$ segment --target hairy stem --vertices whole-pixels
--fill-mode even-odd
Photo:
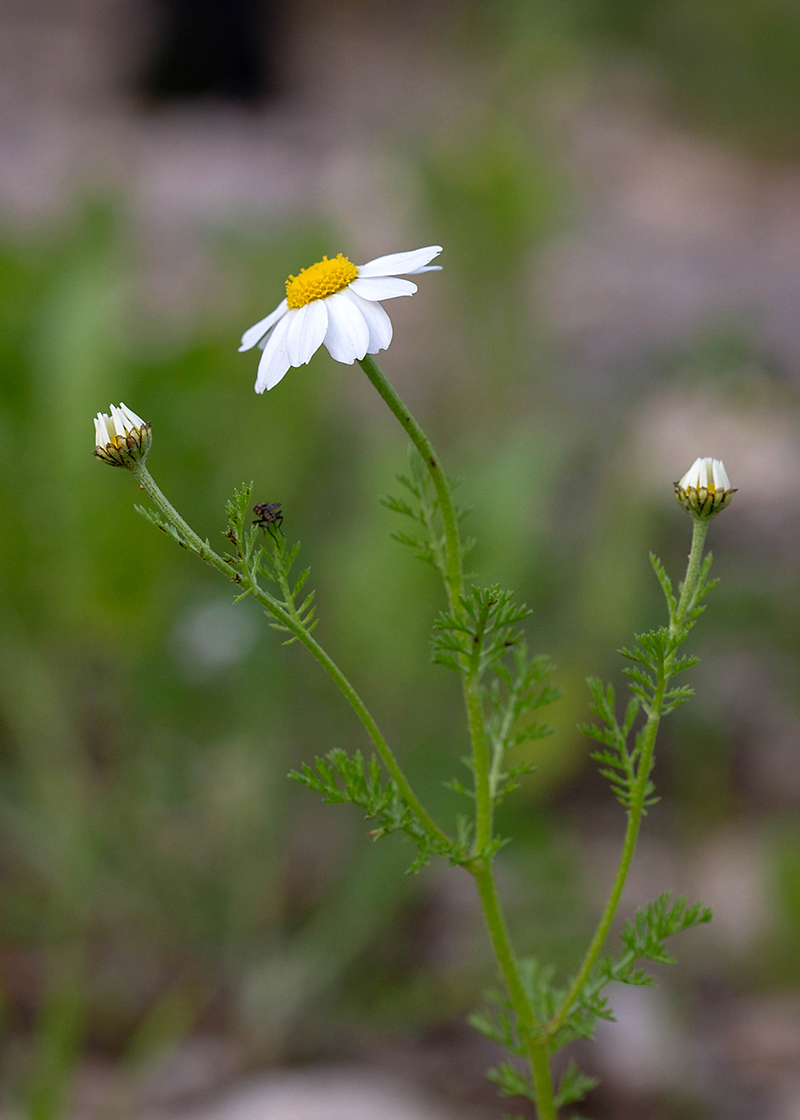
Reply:
[[[476,804],[474,854],[479,857],[490,844],[493,836],[493,810],[494,806],[490,783],[491,759],[480,692],[477,680],[470,678],[465,681],[464,689],[468,715],[468,720],[473,749],[475,796]]]
[[[241,574],[196,534],[167,499],[142,462],[131,468],[137,480],[164,516],[166,520],[179,534],[187,546],[206,562],[221,572],[230,580],[243,586],[269,614],[288,629],[306,648],[328,674],[354,710],[403,797],[430,838],[440,843],[449,844],[449,838],[435,823],[414,792],[372,715],[356,690],[333,660],[306,629],[293,611],[289,610],[261,588],[247,566],[243,565]],[[288,586],[282,589],[288,593]]]
[[[694,517],[692,539],[686,576],[682,586],[680,597],[675,615],[670,624],[670,634],[674,636],[682,630],[691,614],[694,607],[698,590],[698,585],[703,556],[703,550],[709,523],[707,519]]]
[[[461,599],[463,595],[463,552],[458,523],[448,479],[442,468],[440,459],[428,437],[372,357],[368,354],[360,363],[371,382],[408,435],[426,465],[436,490],[445,533],[446,557],[444,580],[451,612],[456,616],[462,612]],[[463,689],[473,756],[475,776],[476,810],[475,855],[486,849],[492,838],[492,803],[489,778],[490,762],[483,710],[477,681],[471,672],[463,678]]]
[[[627,816],[627,825],[618,867],[607,903],[580,968],[566,996],[547,1026],[547,1036],[552,1037],[557,1033],[588,979],[606,940],[623,891],[634,854],[642,821],[658,731],[664,708],[664,699],[674,660],[674,654],[664,659],[657,677],[655,692],[643,733],[636,782]],[[692,541],[687,570],[677,608],[670,622],[670,635],[675,636],[683,630],[696,601],[708,522],[694,517]]]
[[[507,926],[498,896],[494,874],[490,860],[485,859],[475,863],[471,868],[478,890],[486,923],[496,957],[508,990],[512,1006],[516,1014],[521,1039],[528,1055],[540,1120],[557,1120],[553,1084],[546,1047],[537,1037],[539,1025],[534,1014],[522,981],[518,962],[511,944]]]
[[[364,372],[404,429],[426,465],[436,490],[444,528],[446,545],[446,558],[445,581],[449,604],[452,612],[460,611],[460,599],[463,594],[463,557],[457,518],[448,481],[441,467],[439,458],[429,439],[372,357],[367,354],[360,362]]]
[[[538,1026],[525,990],[498,896],[491,858],[483,855],[491,843],[493,835],[493,800],[491,786],[491,758],[477,673],[473,667],[462,675],[464,697],[472,748],[475,785],[475,840],[473,851],[476,858],[468,867],[476,881],[491,941],[528,1049],[540,1120],[557,1120],[553,1086],[547,1051],[543,1043],[533,1040]],[[360,363],[372,383],[406,432],[425,463],[436,490],[445,533],[446,557],[444,579],[450,610],[457,617],[462,613],[463,581],[463,548],[449,484],[433,445],[371,356],[367,355]]]
[[[588,979],[605,942],[616,912],[626,881],[635,850],[644,810],[647,782],[651,769],[657,734],[662,712],[666,681],[662,671],[658,681],[652,709],[645,726],[637,780],[628,814],[628,820],[619,865],[606,906],[580,968],[567,995],[547,1026],[547,1033],[550,1038],[556,1034]]]

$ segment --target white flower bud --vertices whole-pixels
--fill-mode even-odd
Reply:
[[[722,461],[711,457],[699,457],[675,486],[676,498],[687,511],[698,517],[709,519],[726,507],[736,490],[731,485]]]
[[[96,436],[95,456],[110,465],[130,468],[136,461],[144,461],[151,445],[151,424],[143,420],[121,402],[119,407],[110,405],[110,414],[99,413],[94,421]]]

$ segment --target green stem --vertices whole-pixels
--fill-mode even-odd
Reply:
[[[644,810],[647,782],[651,769],[658,728],[661,718],[666,681],[663,676],[658,682],[651,713],[645,726],[637,780],[628,814],[628,820],[619,865],[607,903],[581,966],[568,993],[547,1026],[547,1035],[551,1038],[557,1033],[588,979],[604,944],[614,918],[626,881],[635,850]]]
[[[506,922],[500,904],[491,862],[482,859],[470,868],[476,882],[485,919],[495,954],[507,987],[512,1006],[516,1014],[521,1040],[527,1051],[532,1074],[538,1112],[540,1120],[557,1120],[553,1085],[546,1045],[537,1036],[539,1026],[522,982],[519,966],[511,944]]]
[[[558,1120],[558,1113],[556,1108],[554,1088],[546,1043],[532,1043],[529,1047],[529,1058],[533,1079],[539,1120]]]
[[[535,1037],[538,1025],[524,988],[497,893],[491,859],[483,855],[491,843],[493,832],[493,800],[491,788],[491,759],[477,674],[473,668],[462,675],[463,689],[472,749],[475,781],[476,821],[474,850],[475,860],[467,867],[475,878],[492,944],[528,1051],[540,1120],[558,1120],[546,1045]],[[463,554],[458,524],[448,480],[441,467],[440,461],[429,439],[372,357],[368,355],[360,363],[372,383],[406,432],[426,465],[436,489],[445,532],[446,560],[444,579],[450,610],[456,616],[461,613],[463,592]]]
[[[439,457],[426,434],[372,357],[368,354],[360,363],[371,382],[405,430],[429,471],[437,494],[445,534],[446,556],[444,580],[451,612],[457,615],[462,611],[461,600],[463,596],[463,555],[458,522],[447,477],[442,469]],[[476,816],[475,855],[486,849],[492,838],[492,814],[493,806],[489,783],[490,760],[483,712],[478,683],[473,674],[466,674],[462,682],[475,770]]]
[[[229,579],[233,579],[234,569],[212,549],[208,541],[202,540],[187,523],[165,496],[149,472],[142,460],[129,467],[137,481],[182,539],[185,545],[211,566],[216,568]]]
[[[493,811],[494,805],[490,783],[491,760],[481,697],[477,680],[470,676],[464,683],[464,690],[473,755],[475,798],[476,803],[474,853],[477,857],[486,851],[492,840],[493,832]]]
[[[679,602],[670,626],[670,634],[674,635],[682,630],[694,607],[698,588],[698,583],[703,557],[703,552],[709,521],[698,517],[693,517],[693,528],[692,539],[686,576],[682,586]]]
[[[367,354],[360,362],[364,372],[404,429],[426,465],[437,493],[444,528],[446,545],[446,567],[444,576],[450,609],[455,612],[460,611],[460,600],[463,594],[463,559],[457,518],[448,481],[441,467],[439,458],[429,439],[372,357]]]
[[[414,792],[374,719],[358,693],[330,656],[309,633],[297,617],[261,588],[246,565],[242,566],[241,574],[220,556],[194,532],[164,495],[143,463],[139,462],[131,468],[134,476],[168,521],[178,532],[189,548],[235,583],[239,583],[261,604],[263,608],[290,631],[306,648],[333,680],[355,712],[402,795],[431,839],[449,845],[449,838],[435,823]]]
[[[648,780],[651,772],[658,730],[663,713],[664,699],[671,673],[674,653],[664,659],[656,683],[656,688],[642,736],[636,783],[628,812],[628,820],[619,865],[607,903],[581,966],[566,996],[547,1026],[546,1036],[551,1038],[557,1033],[588,979],[600,953],[613,921],[634,855],[645,807]],[[673,637],[683,630],[696,601],[708,521],[694,517],[692,541],[688,564],[679,602],[670,623],[670,633]]]

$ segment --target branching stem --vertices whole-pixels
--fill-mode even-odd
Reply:
[[[493,800],[491,788],[491,759],[476,664],[472,664],[462,676],[464,697],[471,742],[475,784],[475,826],[474,859],[466,866],[475,879],[491,941],[515,1011],[528,1053],[540,1120],[557,1120],[552,1079],[546,1045],[534,1038],[538,1025],[524,987],[497,892],[491,854],[487,854],[493,838]],[[360,363],[368,377],[408,435],[426,465],[436,490],[445,533],[446,559],[444,578],[450,611],[456,618],[463,614],[463,549],[450,486],[438,455],[423,430],[371,356],[367,355]]]
[[[356,713],[403,797],[430,838],[441,844],[449,844],[449,838],[435,823],[414,792],[372,715],[356,690],[334,661],[303,625],[294,612],[289,610],[261,587],[246,564],[242,565],[241,573],[219,555],[193,531],[164,495],[143,463],[138,462],[131,469],[137,480],[187,546],[205,561],[250,593],[273,618],[288,629],[306,648],[328,674]],[[287,585],[281,589],[288,595]]]

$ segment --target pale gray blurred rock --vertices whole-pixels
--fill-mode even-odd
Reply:
[[[744,954],[768,928],[771,920],[771,911],[768,893],[768,862],[764,839],[750,831],[745,833],[740,826],[709,836],[692,856],[684,882],[691,899],[700,899],[712,908],[714,915],[711,925],[705,928],[711,944],[715,943],[736,954]]]
[[[721,1098],[726,1092],[762,1101],[759,1111],[746,1114],[756,1120],[800,1120],[800,999],[796,996],[763,996],[738,1000],[727,1006],[724,1014],[715,1018],[711,1034],[711,1044]]]
[[[457,1113],[439,1107],[410,1085],[367,1069],[350,1067],[331,1067],[287,1073],[283,1072],[258,1076],[210,1100],[179,1111],[150,1111],[140,1114],[140,1120],[456,1120]],[[459,1109],[458,1120],[464,1120],[464,1113]]]
[[[596,1034],[599,1063],[605,1077],[627,1094],[638,1096],[663,1090],[678,1089],[685,1092],[699,1091],[701,1078],[695,1064],[691,1040],[663,988],[613,985],[608,992],[617,1022],[599,1022]]]

